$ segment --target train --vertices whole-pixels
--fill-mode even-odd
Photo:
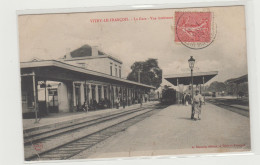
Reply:
[[[171,88],[167,88],[169,89],[163,89],[162,92],[161,96],[160,101],[162,104],[176,104],[178,101],[177,96],[179,93],[175,90]]]

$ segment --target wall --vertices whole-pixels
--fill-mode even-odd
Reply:
[[[26,113],[31,112],[34,110],[34,101],[33,88],[32,77],[30,76],[26,77],[22,77],[21,80],[21,86],[22,102],[22,113]]]
[[[121,73],[122,71],[122,65],[118,62],[111,59],[107,57],[103,58],[88,58],[86,59],[70,60],[63,61],[65,62],[72,65],[80,66],[84,67],[78,63],[85,63],[85,68],[91,70],[103,73],[110,75],[110,64],[111,62],[113,67],[112,69],[112,73],[114,77],[115,75],[115,63],[118,67],[118,73],[117,77],[119,77],[119,66],[121,66]]]

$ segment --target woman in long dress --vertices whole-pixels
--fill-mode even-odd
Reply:
[[[196,95],[193,97],[193,101],[194,115],[194,120],[196,120],[195,116],[197,113],[198,117],[198,118],[196,119],[201,120],[200,116],[201,114],[201,108],[202,104],[204,101],[203,102],[203,97],[199,94],[199,90],[197,90],[195,91]]]

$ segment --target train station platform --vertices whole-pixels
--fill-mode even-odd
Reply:
[[[241,109],[245,111],[249,111],[249,101],[248,97],[241,98],[226,96],[222,96],[224,97],[218,97],[212,98],[214,97],[209,97],[205,100],[216,104],[223,105],[224,105],[236,108]]]
[[[161,110],[157,113],[150,117],[145,119],[130,127],[123,132],[116,135],[108,139],[103,143],[92,148],[91,152],[85,151],[72,158],[74,159],[89,158],[103,158],[122,157],[145,156],[171,155],[188,154],[210,153],[239,152],[250,151],[251,146],[250,141],[250,122],[249,118],[228,110],[214,105],[210,103],[206,103],[202,108],[201,120],[194,121],[190,119],[191,113],[191,106],[179,105],[171,105]]]
[[[140,107],[140,104],[133,104],[135,105],[127,106],[126,106],[124,110],[123,107],[119,107],[119,109],[114,108],[112,109],[105,109],[93,111],[83,112],[75,112],[61,113],[63,112],[55,113],[51,113],[43,118],[40,118],[38,123],[35,123],[35,119],[23,119],[23,129],[25,132],[34,130],[38,130],[43,129],[55,127],[59,125],[60,126],[64,124],[72,123],[72,122],[87,118],[90,119],[99,118],[97,117],[108,115],[112,113],[116,113],[118,111],[126,110],[135,109]],[[150,105],[158,103],[157,101],[151,101],[149,102],[143,103],[143,106],[148,105]]]

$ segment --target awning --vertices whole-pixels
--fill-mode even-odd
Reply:
[[[191,83],[191,73],[184,73],[182,74],[176,74],[164,76],[164,78],[172,84],[176,86],[179,84],[188,85],[192,84]],[[196,85],[205,83],[207,82],[218,74],[218,71],[213,71],[209,72],[194,72],[193,75],[193,84],[197,84]]]
[[[84,81],[88,80],[99,81],[114,84],[133,86],[138,87],[142,87],[148,89],[155,89],[155,87],[148,85],[128,80],[113,76],[87,69],[79,67],[58,61],[54,60],[43,60],[43,61],[21,62],[20,65],[21,71],[21,75],[28,74],[35,72],[35,74],[37,78],[37,80],[42,81],[46,80],[55,81],[62,81],[60,82],[69,81]]]
[[[248,74],[242,76],[241,77],[230,79],[225,82],[229,83],[234,83],[238,84],[246,82],[248,82]]]

